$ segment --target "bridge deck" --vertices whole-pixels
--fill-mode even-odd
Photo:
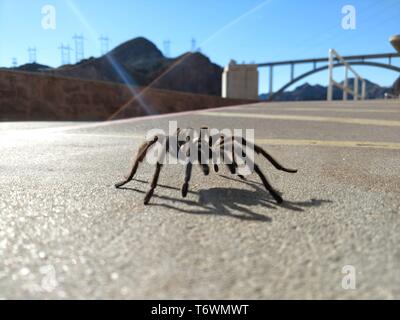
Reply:
[[[283,65],[300,64],[309,63],[328,62],[329,58],[327,57],[324,57],[320,58],[315,58],[303,59],[293,60],[277,61],[261,63],[257,63],[258,67],[262,67],[277,66]],[[343,56],[343,59],[347,61],[358,60],[363,61],[373,59],[381,59],[386,58],[390,59],[398,57],[400,57],[400,53],[393,52],[395,53],[391,53],[373,54],[359,55]]]
[[[312,102],[258,104],[155,118],[129,120],[110,124],[60,123],[0,123],[0,253],[2,261],[0,276],[0,298],[331,298],[400,298],[400,180],[400,103],[392,101],[367,101],[363,102]],[[231,178],[227,171],[205,177],[196,167],[192,180],[188,199],[181,199],[179,190],[183,181],[183,167],[169,165],[163,172],[151,206],[143,207],[142,200],[154,168],[147,164],[142,165],[137,181],[129,184],[125,190],[117,190],[112,187],[129,168],[132,156],[141,141],[140,136],[153,127],[167,128],[169,120],[176,120],[183,126],[197,127],[204,124],[219,128],[255,128],[257,141],[286,165],[299,168],[299,173],[292,175],[277,171],[260,159],[260,164],[275,187],[282,191],[287,203],[277,206],[254,175],[246,182]],[[356,290],[342,290],[342,268],[347,265],[356,267]]]

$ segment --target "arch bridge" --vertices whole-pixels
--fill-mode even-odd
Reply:
[[[258,68],[269,68],[269,101],[275,100],[274,99],[292,85],[301,80],[315,73],[329,69],[329,57],[325,58],[316,58],[296,60],[279,61],[262,63],[257,64]],[[394,71],[400,73],[400,67],[393,65],[393,58],[400,58],[400,53],[383,53],[381,54],[373,54],[361,55],[343,56],[343,58],[347,64],[368,66],[382,68]],[[290,66],[290,81],[275,92],[273,90],[273,80],[274,68],[278,66]],[[295,66],[301,64],[312,64],[312,69],[300,75],[295,76]],[[341,67],[345,64],[339,60],[335,60],[333,67]],[[376,60],[378,59],[383,59],[387,60],[387,63],[382,62],[370,61],[371,60]],[[321,66],[320,63],[326,63]]]

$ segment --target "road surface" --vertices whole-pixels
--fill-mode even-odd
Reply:
[[[0,123],[0,298],[133,299],[243,299],[400,298],[400,102],[368,101],[364,102],[305,102],[260,104],[105,123]],[[285,165],[300,169],[296,175],[277,171],[263,159],[259,159],[259,164],[274,186],[281,191],[286,202],[278,206],[253,174],[246,183],[233,177],[225,170],[207,177],[195,166],[188,197],[182,200],[179,192],[184,178],[183,166],[166,166],[161,174],[160,183],[149,206],[143,206],[143,198],[154,169],[150,164],[142,164],[137,179],[119,191],[112,186],[130,170],[131,160],[145,133],[152,128],[167,128],[169,120],[177,120],[179,125],[197,127],[205,124],[215,128],[254,128],[257,141]]]

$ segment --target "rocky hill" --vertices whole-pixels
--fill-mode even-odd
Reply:
[[[39,66],[35,68],[31,65],[26,65],[19,67],[20,70],[33,71],[39,71],[61,76],[77,77],[82,79],[99,80],[130,84],[140,86],[148,86],[151,82],[155,88],[221,96],[221,82],[223,69],[219,66],[211,62],[209,58],[200,53],[187,53],[174,59],[166,58],[158,48],[151,42],[143,37],[139,37],[124,43],[120,45],[102,57],[86,59],[74,65],[65,65],[55,69],[50,69],[45,66]],[[174,67],[170,72],[169,68],[174,65]]]
[[[327,100],[327,87],[319,85],[311,85],[306,83],[290,91],[286,91],[281,94],[274,99],[276,101],[300,101],[323,100]],[[394,93],[396,86],[400,86],[400,77],[392,87],[382,87],[366,79],[366,95],[367,99],[383,99],[385,93]],[[334,88],[333,97],[334,100],[341,100],[343,96],[343,91],[338,88]],[[261,100],[267,100],[269,95],[267,94],[263,94],[259,96]],[[354,79],[349,79],[349,85],[352,89],[354,85]],[[347,98],[352,100],[353,96],[349,94]],[[361,84],[359,88],[361,92]]]
[[[25,64],[15,68],[11,68],[11,70],[16,70],[30,72],[39,72],[49,70],[53,69],[52,68],[48,66],[36,63],[28,63],[26,64]]]

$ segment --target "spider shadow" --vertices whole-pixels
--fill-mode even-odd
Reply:
[[[254,191],[258,196],[263,197],[268,204],[274,209],[281,207],[293,211],[301,212],[305,211],[305,208],[314,207],[318,207],[326,203],[332,203],[332,200],[318,199],[312,198],[306,201],[291,201],[285,199],[283,203],[277,204],[275,200],[268,194],[267,195],[268,198],[265,199],[266,195],[265,196],[266,191],[262,183],[251,180],[243,179],[238,180],[228,176],[222,175],[218,175],[225,179],[243,183],[253,187]],[[279,191],[278,194],[282,195]]]
[[[189,194],[198,195],[198,202],[184,198],[176,198],[154,194],[153,197],[170,202],[180,204],[176,205],[165,203],[154,203],[151,205],[171,209],[190,214],[227,216],[233,218],[250,221],[270,222],[273,220],[269,217],[252,211],[249,207],[260,205],[266,208],[275,210],[280,207],[293,211],[300,212],[304,211],[304,208],[321,206],[325,203],[330,203],[330,200],[322,200],[312,199],[308,201],[290,201],[286,200],[281,204],[277,204],[273,198],[268,194],[261,183],[249,180],[242,180],[236,179],[223,175],[219,175],[220,177],[237,182],[246,184],[254,190],[247,190],[240,188],[223,188],[219,187],[198,191],[200,192],[189,191]],[[164,188],[176,191],[180,193],[180,189],[175,187],[159,184],[158,187]],[[147,192],[136,188],[124,187],[120,189],[130,190],[144,194]],[[146,184],[149,182],[136,179],[132,181]],[[194,209],[185,209],[181,205],[188,205]]]

